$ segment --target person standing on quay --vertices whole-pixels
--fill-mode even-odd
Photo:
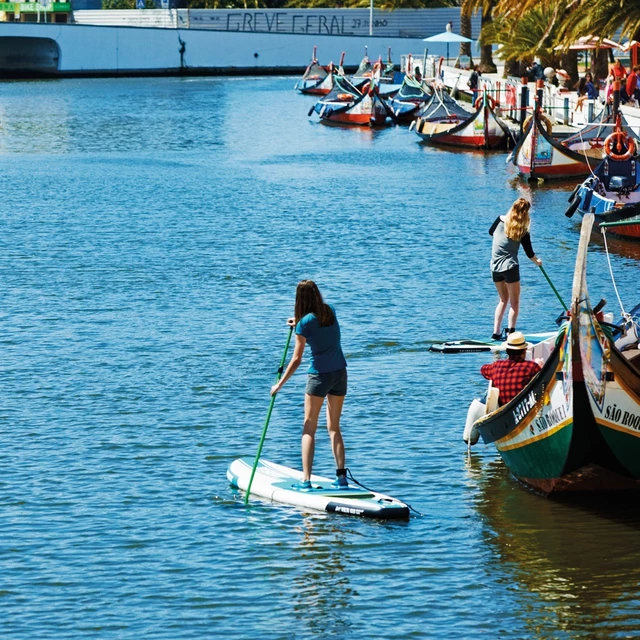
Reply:
[[[347,378],[346,363],[341,346],[340,329],[334,307],[325,303],[315,282],[303,279],[297,287],[294,311],[295,317],[288,321],[290,326],[295,326],[296,339],[293,355],[281,379],[271,389],[271,395],[275,395],[299,367],[307,341],[311,348],[310,364],[304,404],[304,423],[301,447],[302,455],[303,477],[298,487],[301,491],[312,491],[311,478],[315,446],[315,437],[319,415],[326,396],[327,402],[327,427],[336,464],[336,479],[331,486],[338,489],[348,489],[345,462],[345,449],[340,427],[340,419],[347,388]]]
[[[541,266],[542,262],[533,251],[529,232],[531,203],[524,198],[520,198],[514,202],[507,215],[497,217],[489,230],[489,234],[493,237],[491,264],[492,278],[499,295],[499,301],[495,310],[492,340],[500,340],[502,336],[502,322],[507,306],[510,305],[507,331],[509,335],[515,331],[519,311],[520,295],[520,279],[518,253],[521,244],[527,256],[537,265]]]

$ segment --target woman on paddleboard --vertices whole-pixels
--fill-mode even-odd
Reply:
[[[344,443],[340,429],[340,419],[347,388],[346,362],[341,347],[339,326],[334,307],[325,303],[316,284],[310,280],[303,280],[297,286],[295,305],[295,318],[288,321],[291,326],[295,326],[295,346],[293,355],[281,379],[271,388],[271,395],[276,394],[299,367],[306,343],[312,348],[305,396],[302,444],[303,478],[298,488],[304,492],[312,489],[310,481],[314,456],[315,436],[320,411],[326,396],[327,402],[327,425],[337,469],[333,487],[348,489],[348,484],[346,476]]]
[[[527,256],[537,265],[541,266],[542,262],[533,251],[529,232],[531,203],[526,198],[520,198],[515,201],[507,214],[496,218],[488,233],[493,237],[491,264],[492,277],[499,295],[499,300],[495,312],[492,340],[502,340],[502,322],[507,306],[510,305],[507,334],[515,332],[520,300],[520,279],[518,253],[521,244]]]

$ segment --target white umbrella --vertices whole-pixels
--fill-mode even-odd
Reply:
[[[422,39],[427,42],[435,42],[446,43],[447,47],[447,65],[449,61],[449,44],[451,43],[472,42],[472,39],[452,32],[448,30],[439,34]]]

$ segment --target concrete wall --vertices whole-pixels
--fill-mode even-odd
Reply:
[[[338,61],[342,52],[346,53],[345,63],[352,67],[358,64],[367,45],[370,58],[385,57],[390,46],[399,65],[401,53],[422,50],[425,44],[420,40],[385,37],[349,37],[263,33],[233,32],[209,30],[15,23],[0,23],[0,39],[8,37],[49,38],[57,44],[60,51],[58,72],[62,75],[85,75],[188,72],[229,73],[301,72],[310,59],[313,46],[317,46],[323,62]]]

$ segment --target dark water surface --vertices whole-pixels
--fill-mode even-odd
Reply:
[[[633,637],[640,635],[640,510],[628,500],[560,503],[533,495],[510,478],[492,447],[476,446],[469,460],[461,438],[468,402],[485,388],[478,370],[490,355],[444,356],[426,351],[431,340],[489,337],[496,294],[489,277],[490,223],[521,193],[534,198],[533,244],[559,291],[568,301],[580,223],[563,215],[571,185],[530,188],[516,179],[503,154],[458,153],[421,146],[407,129],[343,129],[321,125],[305,116],[312,102],[293,93],[293,78],[241,79],[134,79],[4,83],[0,95],[0,151],[3,167],[0,318],[2,400],[0,406],[0,636],[8,638],[324,638]],[[343,424],[349,467],[363,483],[410,502],[423,515],[405,523],[381,523],[310,513],[254,500],[247,509],[225,479],[226,466],[237,456],[255,454],[268,404],[268,393],[286,338],[285,318],[291,314],[296,282],[313,277],[339,313],[351,378]],[[304,381],[302,370],[279,395],[263,452],[267,459],[298,467]],[[537,268],[524,259],[522,329],[550,330],[561,306]],[[612,266],[626,308],[638,302],[638,245],[612,241]],[[619,313],[601,241],[594,239],[589,258],[590,296],[608,298],[608,309]],[[315,471],[333,473],[328,437],[319,430]]]

